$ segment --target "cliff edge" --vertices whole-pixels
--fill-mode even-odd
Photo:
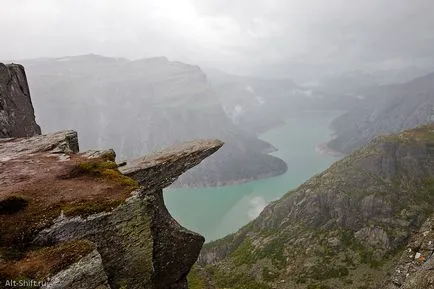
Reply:
[[[5,65],[0,62],[0,138],[13,137],[27,137],[41,134],[41,130],[35,120],[34,110],[31,102],[30,93],[25,72],[23,66],[16,64]]]
[[[72,130],[26,138],[0,139],[0,274],[1,286],[7,287],[5,280],[20,282],[40,282],[41,288],[49,289],[144,288],[166,289],[171,288],[188,288],[186,277],[197,258],[204,241],[203,237],[180,226],[169,214],[164,204],[162,188],[169,185],[184,172],[218,150],[224,144],[217,140],[194,141],[164,150],[120,167],[115,161],[114,150],[79,152],[77,133]]]

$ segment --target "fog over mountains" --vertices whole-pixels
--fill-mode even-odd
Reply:
[[[352,2],[341,0],[305,0],[235,1],[225,0],[183,0],[175,1],[127,0],[122,2],[97,0],[91,2],[83,0],[71,1],[42,0],[37,2],[27,1],[2,0],[8,7],[0,12],[0,17],[5,25],[0,25],[0,34],[9,41],[0,52],[0,59],[10,59],[15,60],[40,57],[62,57],[66,55],[78,55],[90,53],[134,59],[146,58],[164,55],[170,59],[193,64],[205,65],[241,75],[286,76],[300,83],[315,81],[321,78],[356,69],[375,70],[404,69],[408,67],[432,67],[434,63],[432,53],[434,47],[432,7],[432,0],[399,1],[391,0],[371,0]]]
[[[349,112],[331,123],[336,136],[328,143],[331,149],[344,153],[348,153],[360,147],[379,134],[394,133],[430,122],[433,108],[431,74],[400,84],[381,84],[410,78],[423,72],[418,70],[390,73],[388,81],[376,72],[350,71],[329,79],[313,87],[300,85],[287,78],[270,78],[234,75],[210,68],[203,70],[197,66],[171,61],[164,57],[144,59],[134,61],[90,54],[80,56],[53,58],[40,58],[22,61],[27,68],[29,81],[39,122],[47,133],[71,127],[79,131],[84,149],[114,147],[121,158],[126,159],[142,155],[174,143],[200,138],[220,138],[228,143],[224,148],[182,177],[177,184],[187,186],[212,186],[246,181],[281,174],[287,169],[284,162],[268,154],[275,150],[273,146],[258,139],[258,134],[283,123],[288,116],[293,116],[306,110],[340,110]]]
[[[341,152],[348,153],[367,144],[370,140],[379,135],[393,133],[412,128],[434,121],[434,74],[432,74],[417,78],[409,82],[400,84],[380,86],[373,88],[358,91],[359,95],[362,99],[357,106],[341,117],[335,120],[332,125],[336,133],[336,137],[328,143],[330,147]]]
[[[73,0],[0,0],[0,33],[4,45],[0,45],[0,289],[8,285],[3,280],[34,280],[51,282],[43,288],[83,289],[434,289],[434,0],[123,0]],[[174,147],[155,154],[149,154],[170,146]]]
[[[23,61],[27,68],[29,81],[39,122],[47,133],[67,128],[77,129],[80,136],[82,149],[114,147],[120,159],[136,157],[174,144],[193,139],[206,138],[219,138],[226,142],[225,147],[214,156],[183,176],[178,183],[186,186],[197,185],[212,186],[246,181],[279,174],[287,170],[284,161],[267,154],[275,150],[271,145],[258,139],[255,135],[234,124],[226,115],[216,94],[208,82],[206,76],[199,67],[177,62],[172,62],[164,57],[133,61],[117,58],[110,58],[94,55]]]

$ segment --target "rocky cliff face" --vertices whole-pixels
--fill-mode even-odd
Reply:
[[[205,75],[199,67],[178,62],[172,62],[163,57],[133,61],[90,55],[74,57],[25,62],[29,75],[35,106],[40,112],[39,116],[41,125],[49,132],[71,127],[80,133],[82,148],[114,147],[120,159],[135,158],[166,146],[200,138],[219,138],[227,144],[220,151],[181,177],[176,184],[180,186],[214,186],[275,175],[282,173],[286,170],[286,164],[281,160],[267,154],[275,148],[233,124],[225,114],[217,96],[209,84]]]
[[[195,141],[171,148],[120,166],[116,164],[114,151],[89,151],[79,154],[77,135],[75,131],[65,131],[48,135],[0,140],[0,273],[1,287],[8,287],[4,280],[12,282],[40,282],[41,288],[51,289],[153,288],[157,289],[188,288],[186,277],[197,258],[204,241],[203,237],[180,226],[170,215],[164,205],[161,189],[173,182],[184,172],[218,150],[224,144],[217,140]]]
[[[395,135],[378,137],[363,148],[351,154],[275,202],[266,207],[259,217],[236,233],[218,241],[205,245],[199,260],[199,265],[190,276],[193,284],[199,284],[197,288],[334,288],[434,288],[432,265],[434,249],[433,244],[434,160],[434,126],[425,126]]]
[[[390,272],[391,277],[382,286],[387,289],[411,289],[434,288],[434,226],[434,216],[430,217],[424,223],[421,228],[413,233],[411,238],[405,247],[398,254],[398,260],[392,272]]]
[[[37,135],[41,133],[40,127],[36,123],[28,85],[24,68],[20,65],[15,64],[5,65],[0,62],[0,138],[13,137],[24,137]]]
[[[430,74],[404,84],[384,86],[373,89],[358,92],[358,96],[365,99],[358,103],[356,107],[344,115],[333,122],[332,125],[337,137],[329,142],[330,148],[345,153],[349,153],[365,145],[376,136],[384,134],[397,133],[403,130],[413,128],[425,124],[430,123],[434,121],[434,74]]]

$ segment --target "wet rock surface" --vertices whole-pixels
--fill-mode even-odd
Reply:
[[[41,286],[42,289],[62,289],[66,288],[71,289],[110,289],[108,282],[108,278],[103,266],[101,256],[96,249],[66,269],[58,273],[49,279],[45,286]]]
[[[5,65],[0,62],[0,138],[19,137],[27,137],[41,134],[41,130],[35,120],[34,110],[31,102],[30,93],[24,68],[20,65],[16,64]]]
[[[217,140],[199,140],[180,145],[127,164],[119,169],[115,161],[115,153],[111,150],[79,153],[77,132],[65,131],[52,134],[25,138],[8,138],[0,141],[1,179],[0,200],[0,278],[24,277],[51,280],[45,288],[162,288],[187,288],[186,277],[197,258],[204,241],[203,237],[180,226],[169,214],[164,204],[162,190],[186,170],[197,164],[220,148],[224,144]],[[65,260],[62,254],[57,257],[61,264],[44,275],[37,271],[22,271],[24,276],[12,276],[7,268],[14,264],[21,264],[26,256],[40,255],[44,258],[50,258],[54,253],[47,249],[38,255],[39,248],[83,240],[90,241],[95,247],[94,251]],[[16,251],[22,252],[21,256],[9,256]]]
[[[127,162],[125,166],[120,167],[120,171],[125,175],[137,180],[140,184],[146,188],[152,188],[156,185],[164,187],[171,185],[183,172],[199,164],[203,159],[217,151],[217,150],[223,146],[223,142],[215,140],[202,140],[200,141],[187,142],[181,145],[170,147],[162,151],[148,155],[142,158]],[[158,178],[159,175],[164,175],[164,179]]]

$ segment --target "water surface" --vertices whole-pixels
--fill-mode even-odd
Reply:
[[[214,188],[187,188],[175,189],[169,188],[165,190],[164,195],[167,208],[175,219],[187,228],[203,235],[209,241],[217,239],[234,232],[258,216],[264,207],[270,202],[280,198],[290,190],[295,188],[314,175],[322,171],[332,164],[338,158],[328,155],[322,155],[316,151],[316,146],[328,140],[332,134],[328,126],[334,118],[340,114],[336,113],[311,111],[299,116],[287,119],[285,124],[261,134],[260,138],[274,145],[278,150],[274,155],[284,160],[288,166],[288,171],[282,175],[248,183]]]

